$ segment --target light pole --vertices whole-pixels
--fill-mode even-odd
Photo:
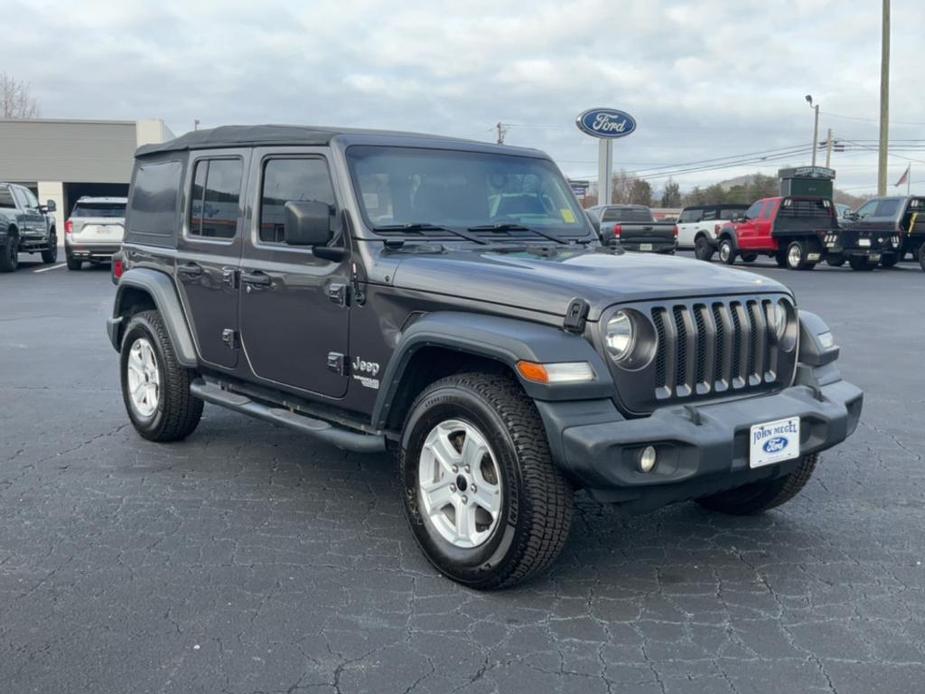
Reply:
[[[878,196],[886,196],[887,182],[887,163],[889,132],[889,74],[890,52],[890,0],[883,0],[882,7],[882,22],[880,92],[879,138],[878,157]]]
[[[806,94],[805,99],[815,113],[814,118],[814,125],[812,147],[812,166],[816,167],[816,160],[818,144],[819,107],[819,104],[814,104],[812,95]]]

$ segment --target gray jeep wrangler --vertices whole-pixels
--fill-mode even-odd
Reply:
[[[858,426],[863,393],[842,379],[835,364],[839,351],[822,319],[799,309],[787,287],[753,274],[680,258],[629,254],[603,247],[554,163],[539,151],[422,135],[307,127],[226,127],[191,133],[165,144],[142,147],[136,155],[117,290],[108,334],[120,357],[122,392],[128,415],[141,436],[154,441],[178,441],[194,432],[206,402],[294,429],[349,451],[396,452],[402,499],[414,538],[437,569],[458,582],[481,590],[515,585],[551,565],[567,540],[576,488],[637,511],[691,498],[721,513],[750,514],[780,505],[804,487],[822,451],[844,440]]]

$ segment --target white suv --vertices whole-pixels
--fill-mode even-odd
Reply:
[[[127,198],[121,197],[90,197],[84,196],[78,199],[65,226],[65,249],[68,270],[80,270],[84,260],[94,263],[111,260],[113,254],[120,249],[124,236],[125,214]]]
[[[678,241],[679,249],[693,249],[697,258],[703,260],[710,260],[717,249],[716,234],[723,225],[732,220],[735,215],[743,213],[749,205],[731,203],[715,205],[701,205],[685,207],[680,214],[677,221]]]

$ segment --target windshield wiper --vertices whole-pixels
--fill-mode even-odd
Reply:
[[[527,231],[560,244],[568,244],[569,242],[562,238],[544,231],[517,223],[501,223],[497,224],[491,224],[468,227],[468,231],[489,231],[496,232],[519,231]]]
[[[386,231],[400,231],[412,233],[427,231],[444,231],[473,242],[483,245],[487,244],[486,241],[464,231],[436,224],[425,222],[416,222],[414,223],[392,224],[376,226],[371,229],[375,232]]]

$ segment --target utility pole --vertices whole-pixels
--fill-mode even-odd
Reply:
[[[890,49],[890,0],[882,0],[882,29],[881,52],[880,99],[879,145],[878,162],[878,196],[886,196],[887,186],[887,164],[889,129],[889,71]]]
[[[195,119],[194,122],[194,131],[199,129],[198,128],[200,123],[200,121],[199,119]]]
[[[812,145],[812,157],[811,164],[814,168],[816,166],[818,145],[818,135],[819,113],[819,104],[814,104],[812,95],[806,94],[805,99],[812,109],[814,109],[814,125]]]
[[[830,168],[831,162],[831,158],[833,147],[833,136],[831,127],[827,130],[826,151],[826,168]]]
[[[497,144],[504,144],[504,139],[508,129],[506,125],[499,121],[496,125],[497,135]]]

